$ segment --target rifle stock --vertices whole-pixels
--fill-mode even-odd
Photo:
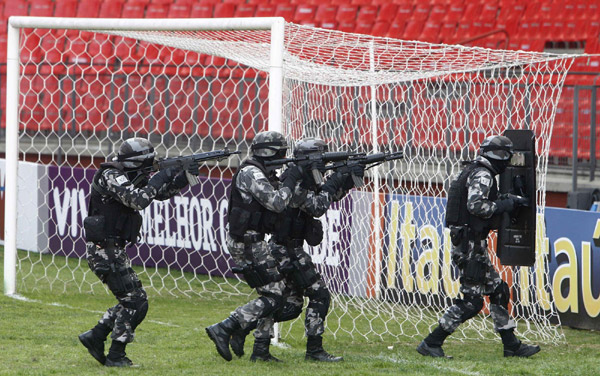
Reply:
[[[174,168],[185,171],[186,177],[190,185],[198,184],[199,178],[187,171],[188,167],[193,163],[199,163],[211,160],[217,160],[217,161],[225,159],[235,154],[240,154],[240,151],[230,151],[226,148],[226,149],[194,154],[187,156],[183,156],[168,158],[163,158],[156,161],[156,169],[159,170],[169,168]]]

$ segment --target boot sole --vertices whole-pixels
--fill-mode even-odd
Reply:
[[[100,363],[100,364],[105,365],[106,361],[106,357],[103,353],[99,353],[93,346],[93,345],[87,338],[80,336],[78,336],[78,338],[82,344],[88,351],[90,355]]]
[[[504,357],[514,357],[527,358],[532,356],[540,352],[541,350],[542,349],[538,347],[531,352],[526,354],[520,355],[511,354],[509,355],[505,354]]]
[[[228,354],[220,350],[220,348],[218,344],[217,338],[212,332],[209,328],[205,328],[205,330],[209,338],[212,340],[216,347],[217,351],[221,357],[227,361],[231,361],[232,357],[230,353]]]
[[[453,359],[453,357],[451,356],[446,355],[442,357],[434,356],[427,350],[423,348],[420,346],[419,345],[416,349],[416,351],[420,354],[424,356],[429,356],[434,358],[447,359]]]

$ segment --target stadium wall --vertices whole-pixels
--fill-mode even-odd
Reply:
[[[361,297],[381,297],[387,299],[403,299],[402,290],[417,295],[444,291],[446,296],[455,297],[458,293],[457,273],[451,264],[449,235],[440,222],[432,221],[443,217],[445,198],[378,194],[353,190],[343,201],[335,204],[322,218],[326,237],[319,247],[306,247],[313,260],[337,293]],[[538,216],[536,253],[538,258],[548,258],[551,292],[544,289],[535,268],[504,268],[505,278],[519,282],[512,294],[520,294],[521,305],[515,308],[526,314],[530,302],[554,302],[564,326],[600,330],[600,256],[600,213],[547,207],[545,216]],[[210,184],[200,184],[165,202],[156,201],[143,212],[144,224],[138,254],[131,261],[149,266],[182,266],[185,271],[231,277],[230,268],[232,261],[224,245],[227,201],[226,195],[231,180],[211,179]],[[81,224],[87,213],[87,195],[94,170],[69,167],[46,166],[28,162],[19,162],[19,194],[18,211],[18,247],[27,251],[44,252],[81,258],[86,253]],[[375,204],[384,213],[382,247],[377,247],[370,227],[353,223],[353,218],[370,218]],[[0,159],[0,184],[4,186],[4,160]],[[0,216],[4,215],[4,194],[0,190]],[[377,267],[376,260],[383,260],[384,268]],[[30,213],[37,213],[37,217],[32,220]],[[422,218],[433,220],[427,224]]]

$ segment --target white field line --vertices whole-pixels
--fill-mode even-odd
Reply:
[[[31,303],[35,303],[50,306],[65,308],[73,310],[77,310],[87,312],[98,314],[103,314],[105,311],[100,311],[92,310],[76,307],[71,306],[66,304],[55,302],[51,302],[49,303],[34,299],[30,299],[26,297],[16,294],[8,295],[8,297],[21,301]],[[149,319],[144,321],[149,322],[160,325],[171,327],[175,327],[179,328],[180,326],[176,324],[154,320]]]
[[[432,358],[429,360],[432,362],[428,365],[441,371],[448,371],[470,376],[480,376],[482,375],[478,372],[452,367],[448,367],[440,363]],[[401,358],[380,354],[373,357],[373,358],[382,360],[398,364],[405,364],[410,363],[406,360]],[[441,360],[444,362],[452,362],[452,360]]]

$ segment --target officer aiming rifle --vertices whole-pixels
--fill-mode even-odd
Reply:
[[[365,156],[365,153],[335,152],[321,152],[323,153],[304,154],[302,153],[292,158],[288,158],[278,159],[266,162],[266,166],[281,166],[285,164],[292,163],[298,164],[299,166],[304,167],[308,166],[311,169],[313,178],[318,187],[324,183],[322,174],[325,170],[325,164],[332,162],[343,162],[347,161],[351,158]]]
[[[188,172],[189,167],[194,164],[198,165],[199,163],[211,160],[219,161],[227,158],[235,154],[240,154],[240,151],[230,151],[226,148],[222,150],[216,150],[208,152],[194,154],[187,156],[183,156],[159,159],[155,162],[155,170],[163,170],[168,168],[172,168],[185,171],[187,179],[190,185],[197,185],[199,181],[199,177]]]
[[[368,155],[363,154],[361,155],[351,155],[347,160],[338,161],[326,167],[326,170],[335,170],[344,173],[348,172],[352,178],[353,185],[356,187],[362,187],[364,183],[361,177],[359,177],[352,173],[352,168],[355,166],[363,166],[366,170],[388,161],[403,159],[403,151],[399,151],[397,152],[388,152],[376,153]]]

